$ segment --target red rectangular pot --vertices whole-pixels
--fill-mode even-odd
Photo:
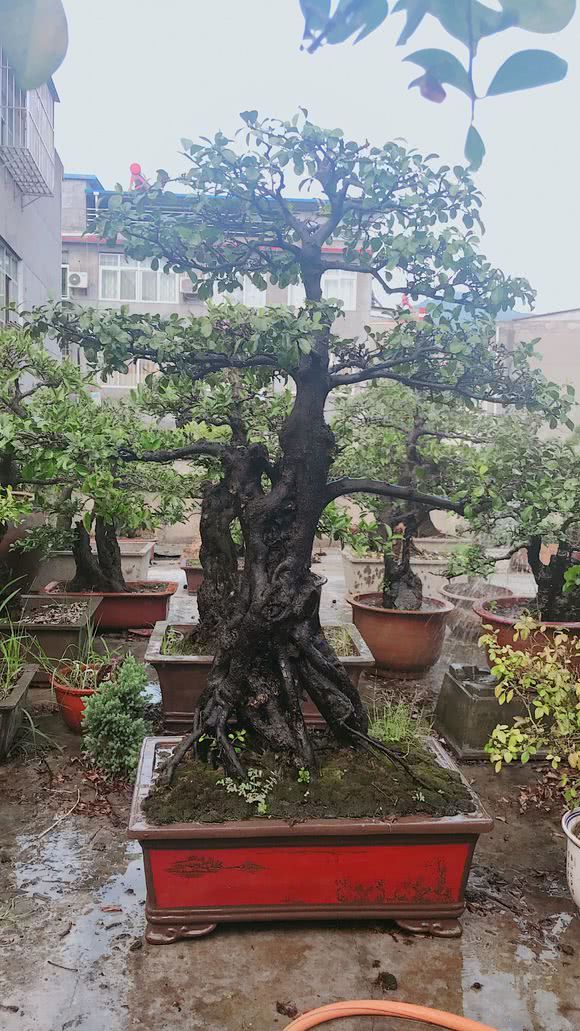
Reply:
[[[169,628],[185,633],[191,632],[198,623],[180,624],[162,621],[156,624],[150,639],[145,656],[145,661],[153,666],[159,679],[166,730],[170,732],[183,732],[191,727],[194,711],[201,695],[207,684],[207,678],[213,662],[213,655],[162,655],[162,646],[165,633]],[[354,624],[344,624],[359,654],[352,656],[346,656],[341,659],[354,686],[357,688],[362,672],[374,667],[374,658]],[[303,711],[308,724],[322,726],[325,722],[313,702],[307,698],[303,701]]]
[[[141,629],[153,627],[157,621],[166,619],[170,600],[179,585],[175,582],[157,581],[143,581],[128,581],[136,585],[164,584],[164,590],[160,591],[104,593],[99,595],[101,599],[96,615],[96,625],[100,631],[119,631],[131,629]],[[57,592],[51,589],[53,585],[48,583],[42,590],[53,598],[62,598],[77,599],[95,597],[91,592]]]
[[[50,682],[50,671],[45,665],[56,666],[64,659],[69,661],[79,655],[85,648],[89,632],[95,622],[101,599],[101,595],[77,596],[84,597],[85,612],[76,624],[66,623],[36,623],[32,625],[19,622],[0,622],[0,637],[9,636],[15,632],[25,635],[26,643],[26,660],[35,665],[36,669],[33,679],[33,686],[48,686]],[[67,596],[60,595],[33,594],[22,596],[22,603],[26,609],[35,609],[51,607],[67,601]]]
[[[146,738],[143,745],[128,830],[129,838],[139,840],[143,851],[147,893],[146,910],[148,942],[160,944],[207,934],[219,923],[243,921],[307,920],[393,919],[406,930],[455,938],[462,932],[457,919],[465,909],[464,892],[478,835],[492,830],[493,822],[474,796],[476,813],[446,818],[422,816],[386,820],[348,819],[313,820],[291,825],[277,819],[254,819],[241,822],[172,824],[164,826],[149,824],[142,810],[161,754],[178,745],[179,738]],[[440,745],[432,739],[428,741],[442,766],[457,769]]]
[[[189,564],[189,559],[182,559],[180,562],[180,567],[185,573],[188,594],[196,594],[203,580],[204,573],[200,564],[193,565]]]

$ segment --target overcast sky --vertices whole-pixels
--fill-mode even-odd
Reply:
[[[180,138],[236,131],[240,110],[256,108],[262,113],[288,118],[301,106],[308,107],[312,120],[328,127],[341,126],[350,137],[377,143],[401,136],[424,153],[436,151],[447,164],[461,163],[467,116],[467,98],[450,88],[444,105],[431,104],[406,86],[419,71],[400,60],[406,52],[428,46],[452,47],[434,21],[427,19],[410,47],[395,49],[393,44],[403,22],[400,15],[390,17],[377,32],[357,46],[347,43],[307,55],[299,50],[302,26],[298,0],[109,0],[65,0],[70,32],[70,48],[64,64],[55,77],[61,100],[57,116],[57,144],[67,172],[95,173],[108,189],[118,181],[128,186],[130,162],[139,161],[149,176],[160,166],[174,173],[184,166],[178,152]],[[552,48],[570,62],[568,78],[562,83],[537,90],[490,99],[480,104],[478,124],[489,151],[476,181],[484,194],[485,250],[489,258],[508,273],[527,276],[538,292],[537,311],[580,307],[580,21],[579,13],[563,33],[550,37],[510,30],[499,39],[482,42],[478,89],[483,94],[495,70],[513,49]]]

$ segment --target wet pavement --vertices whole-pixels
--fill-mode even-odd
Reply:
[[[124,839],[129,792],[112,792],[103,803],[103,789],[77,761],[78,741],[64,729],[42,693],[35,694],[38,729],[60,742],[63,754],[53,750],[40,757],[30,745],[0,770],[0,1029],[19,1031],[261,1031],[287,1027],[291,1020],[278,1009],[303,1011],[337,999],[360,998],[400,999],[450,1010],[506,1031],[577,1031],[580,1027],[580,920],[569,897],[564,872],[565,846],[556,809],[530,807],[520,813],[520,790],[531,783],[533,770],[518,768],[499,778],[484,763],[463,767],[496,821],[493,833],[484,837],[477,849],[460,940],[438,940],[408,936],[382,923],[254,925],[224,926],[205,939],[165,946],[144,943],[144,882],[140,848]],[[427,709],[432,706],[446,663],[473,657],[473,651],[450,641],[445,659],[428,677],[409,681],[373,679],[370,685],[376,693],[410,698]],[[348,620],[338,556],[331,554],[318,567],[329,579],[322,598],[324,619]],[[403,1021],[360,1018],[325,1025],[338,1031],[396,1031],[419,1026]],[[193,600],[180,589],[171,604],[178,619],[192,618]],[[156,563],[151,577],[183,579],[179,568]],[[375,983],[379,972],[395,975],[398,988],[384,993]],[[145,643],[137,638],[131,649],[142,653]]]

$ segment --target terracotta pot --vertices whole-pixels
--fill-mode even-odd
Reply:
[[[519,617],[511,615],[503,615],[502,610],[520,606],[522,611],[530,606],[535,600],[529,597],[516,596],[511,598],[502,598],[480,603],[474,605],[474,612],[480,617],[482,625],[491,626],[493,630],[498,632],[497,637],[498,644],[502,647],[508,645],[515,650],[536,654],[543,650],[546,644],[546,637],[552,639],[556,633],[564,631],[571,636],[576,637],[580,634],[580,622],[541,622],[544,629],[544,634],[532,635],[525,640],[514,640],[514,627]],[[580,669],[580,654],[573,662]]]
[[[26,707],[28,694],[28,689],[36,671],[36,667],[32,665],[26,665],[23,669],[12,689],[4,698],[0,699],[0,761],[4,760],[9,752],[22,721],[23,712]]]
[[[182,559],[180,563],[180,567],[185,573],[188,593],[192,594],[196,594],[203,581],[203,570],[200,564],[190,565],[188,559]]]
[[[513,592],[506,587],[490,583],[482,579],[478,579],[470,581],[455,581],[441,588],[441,594],[444,599],[454,606],[454,610],[449,614],[448,621],[452,634],[463,642],[476,641],[481,634],[481,622],[474,610],[474,605],[499,598],[513,598]]]
[[[71,666],[65,665],[55,670],[51,677],[51,686],[54,691],[59,708],[64,721],[70,729],[77,733],[81,733],[86,698],[94,694],[94,689],[89,687],[83,688],[72,687],[67,681],[71,670]],[[95,669],[100,668],[95,664],[84,664],[84,669]]]
[[[213,662],[213,655],[166,655],[161,652],[166,631],[172,629],[182,633],[191,633],[198,623],[185,624],[162,621],[156,624],[148,644],[144,660],[155,668],[160,684],[166,731],[172,732],[184,732],[191,728],[194,712],[203,691],[207,685],[207,678]],[[358,654],[342,657],[341,661],[348,673],[353,685],[357,688],[362,672],[375,666],[373,658],[360,634],[352,624],[345,624]],[[306,721],[311,725],[323,726],[325,722],[315,705],[309,698],[305,698],[302,707]]]
[[[346,598],[353,610],[353,620],[369,647],[379,667],[406,672],[422,671],[435,665],[441,654],[445,635],[445,625],[453,606],[440,599],[424,598],[424,602],[436,611],[397,610],[380,608],[368,602],[381,601],[382,595],[378,593],[369,593]]]
[[[156,622],[166,618],[171,597],[177,589],[177,582],[155,581],[132,581],[135,586],[149,586],[160,585],[164,589],[155,591],[106,593],[99,595],[101,600],[96,615],[96,621],[99,631],[118,631],[131,629],[152,628]],[[51,583],[43,587],[43,592],[57,598],[78,599],[95,597],[92,592],[74,592],[55,590],[58,585]]]
[[[389,819],[335,819],[307,820],[291,825],[277,818],[255,818],[238,822],[155,825],[148,823],[140,805],[150,791],[159,751],[177,747],[180,738],[145,738],[136,780],[128,834],[139,841],[143,850],[147,893],[147,940],[155,945],[208,934],[217,924],[244,921],[394,919],[405,930],[455,938],[462,932],[458,920],[465,907],[464,894],[475,845],[480,834],[492,830],[493,822],[474,795],[475,813],[439,818],[424,815]],[[458,769],[434,739],[427,741],[443,767]]]
[[[0,637],[10,636],[15,632],[21,633],[25,638],[26,661],[34,664],[38,663],[40,654],[44,665],[35,666],[33,686],[50,685],[50,672],[44,667],[49,664],[55,667],[64,659],[70,659],[82,653],[92,628],[96,621],[96,616],[101,600],[99,595],[84,596],[84,610],[76,624],[67,623],[41,622],[30,624],[18,621],[14,622],[0,622]],[[66,596],[32,595],[23,595],[21,600],[25,608],[36,610],[56,607],[67,604]]]

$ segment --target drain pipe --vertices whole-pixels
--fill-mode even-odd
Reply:
[[[329,1021],[348,1016],[387,1016],[400,1017],[412,1021],[427,1023],[448,1031],[497,1031],[499,1030],[464,1017],[425,1007],[401,1002],[383,1002],[375,1000],[355,1000],[335,1003],[323,1006],[299,1017],[286,1027],[285,1031],[308,1031]]]

